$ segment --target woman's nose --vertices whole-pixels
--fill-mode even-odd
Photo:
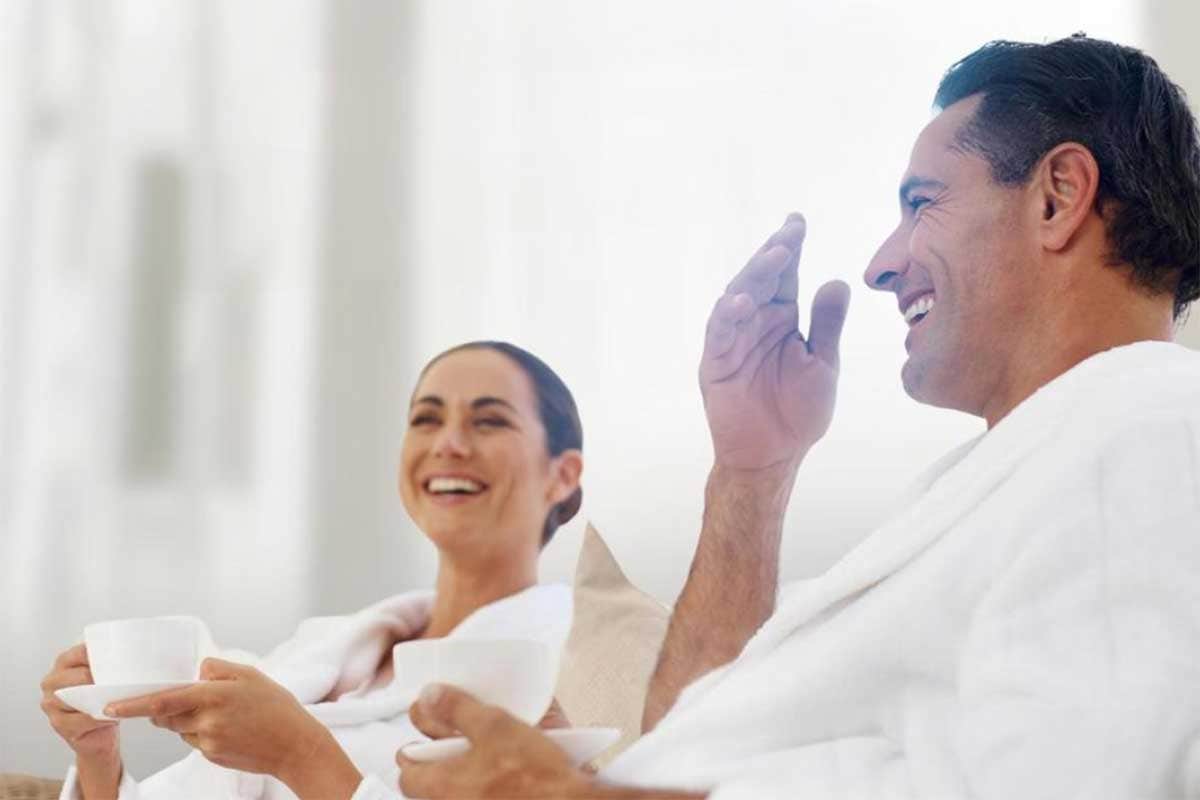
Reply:
[[[433,450],[435,456],[451,458],[461,458],[470,455],[470,444],[469,435],[458,426],[446,424],[442,427],[435,440]]]

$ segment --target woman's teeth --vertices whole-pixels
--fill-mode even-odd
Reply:
[[[933,295],[926,295],[919,298],[911,304],[904,312],[904,319],[909,325],[913,325],[926,315],[935,306],[935,300]]]
[[[433,478],[428,481],[427,488],[431,493],[438,494],[458,493],[463,494],[477,494],[483,490],[484,486],[472,480],[461,478]]]

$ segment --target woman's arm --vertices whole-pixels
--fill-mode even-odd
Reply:
[[[152,724],[175,732],[210,761],[222,767],[273,776],[288,785],[300,798],[349,798],[363,778],[326,727],[307,711],[287,690],[253,667],[211,658],[202,663],[200,684],[111,704],[104,712],[116,718],[150,717]]]

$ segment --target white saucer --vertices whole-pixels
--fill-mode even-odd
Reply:
[[[161,682],[130,684],[81,685],[63,688],[55,691],[56,696],[69,706],[98,720],[113,720],[103,714],[104,707],[109,703],[141,696],[169,689],[193,685],[200,681],[167,681]]]
[[[600,754],[620,738],[620,730],[608,727],[581,727],[543,730],[544,734],[567,754],[573,766],[578,767]],[[464,737],[454,737],[407,745],[401,749],[405,756],[418,761],[439,761],[465,754],[470,748],[469,740]]]

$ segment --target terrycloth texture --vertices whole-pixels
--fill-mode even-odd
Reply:
[[[671,713],[602,774],[615,782],[713,791],[714,800],[893,798],[1011,800],[1200,798],[1200,354],[1164,343],[1141,343],[1096,355],[1044,387],[989,432],[944,458],[922,479],[906,508],[821,577],[787,587],[775,612],[734,662],[703,677],[686,690]]]
[[[621,739],[591,763],[602,767],[640,736],[641,720],[649,678],[654,668],[669,619],[669,609],[629,583],[596,529],[589,522],[578,559],[574,588],[574,620],[564,653],[556,696],[572,726],[615,726],[622,731]]]
[[[261,661],[241,652],[226,651],[220,655],[254,665],[290,690],[318,720],[324,722],[365,777],[353,800],[398,797],[395,751],[405,743],[426,738],[408,721],[407,711],[422,687],[406,683],[400,674],[387,686],[371,689],[378,665],[392,643],[415,636],[428,622],[433,596],[431,592],[413,592],[392,597],[349,616],[311,618],[302,623],[295,634]],[[477,610],[455,628],[448,638],[477,639],[523,638],[545,641],[558,659],[569,630],[573,603],[567,586],[536,586]],[[207,761],[198,751],[139,783],[126,774],[120,788],[119,800],[211,800],[215,798],[261,798],[265,800],[291,800],[296,797],[287,786],[274,778],[222,768]],[[60,798],[80,800],[73,768],[68,774]]]

